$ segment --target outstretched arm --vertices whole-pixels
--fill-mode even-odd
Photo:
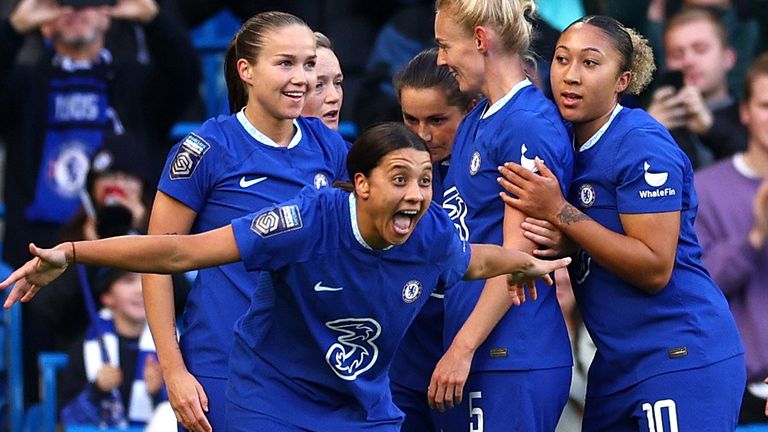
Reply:
[[[540,277],[548,283],[553,283],[549,275],[556,269],[566,267],[570,262],[570,258],[565,258],[547,261],[539,259],[527,253],[517,250],[507,249],[501,246],[485,244],[472,244],[472,256],[464,279],[470,280],[475,279],[486,279],[502,275],[507,275],[507,283],[511,286],[534,281]]]
[[[429,405],[442,411],[461,402],[465,383],[470,369],[475,350],[488,336],[498,322],[508,310],[511,304],[506,288],[489,282],[485,286],[474,309],[452,342],[450,347],[435,367],[428,390]],[[548,274],[559,268],[565,267],[571,262],[571,258],[564,258],[552,261],[544,261],[524,252],[495,245],[472,244],[472,257],[464,279],[484,279],[506,274],[508,288],[527,283],[533,285],[536,278],[541,278],[551,285],[553,281]]]
[[[17,282],[3,306],[9,307],[19,300],[25,302],[31,300],[39,289],[48,284],[66,270],[69,264],[78,263],[119,268],[128,271],[143,273],[175,273],[238,261],[240,257],[231,224],[221,228],[196,235],[178,236],[122,236],[92,241],[70,242],[60,244],[51,249],[42,249],[30,244],[30,251],[35,257],[14,272],[0,284],[0,289],[4,289]]]

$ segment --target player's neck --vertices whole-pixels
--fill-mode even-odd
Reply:
[[[288,147],[295,133],[293,123],[293,119],[277,119],[265,113],[260,112],[259,108],[248,105],[245,109],[244,113],[249,122],[259,131],[275,142],[279,147]]]
[[[521,65],[521,60],[519,55],[495,55],[489,53],[488,56],[493,56],[486,59],[486,71],[485,84],[482,90],[483,94],[487,97],[491,105],[506,95],[518,83],[527,78]]]

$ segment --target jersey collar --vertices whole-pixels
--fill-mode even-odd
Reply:
[[[486,111],[482,114],[481,119],[484,119],[494,114],[504,107],[515,95],[519,91],[525,87],[533,83],[527,78],[514,85],[510,91],[504,96],[489,107],[487,107]]]
[[[736,171],[740,173],[743,176],[750,179],[760,179],[761,177],[749,167],[744,159],[744,153],[736,153],[732,158],[732,162]]]
[[[246,131],[250,135],[259,142],[270,147],[281,147],[277,143],[257,129],[247,118],[244,113],[245,107],[237,113],[237,119]],[[296,119],[294,118],[293,123],[296,132],[286,148],[290,149],[294,147],[302,140],[302,132]]]
[[[611,125],[616,116],[623,108],[620,104],[617,104],[613,110],[607,122],[591,137],[578,149],[579,153],[587,150],[596,144],[597,142]],[[575,147],[575,133],[573,139],[574,149]]]
[[[350,191],[349,196],[349,208],[350,220],[353,233],[354,237],[360,245],[369,250],[376,250],[366,243],[360,232],[359,227],[357,220],[356,201],[356,197],[354,193]],[[388,250],[394,246],[390,245],[382,250]]]

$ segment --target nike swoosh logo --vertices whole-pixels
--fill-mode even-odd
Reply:
[[[247,181],[245,176],[243,176],[240,180],[239,186],[243,188],[247,188],[254,185],[259,183],[267,179],[267,177],[263,177],[255,178]]]
[[[343,290],[343,287],[330,287],[322,285],[322,281],[317,283],[314,287],[314,291],[318,292],[329,291],[339,291]]]

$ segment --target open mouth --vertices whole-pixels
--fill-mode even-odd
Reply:
[[[411,232],[415,225],[419,212],[418,210],[414,209],[410,210],[401,210],[394,214],[393,219],[393,228],[396,234],[401,235],[406,235]]]
[[[566,106],[572,106],[579,102],[579,101],[583,99],[579,94],[571,92],[562,92],[561,95],[563,102]]]
[[[332,110],[323,114],[323,119],[330,120],[334,120],[338,118],[339,111],[337,110]]]

